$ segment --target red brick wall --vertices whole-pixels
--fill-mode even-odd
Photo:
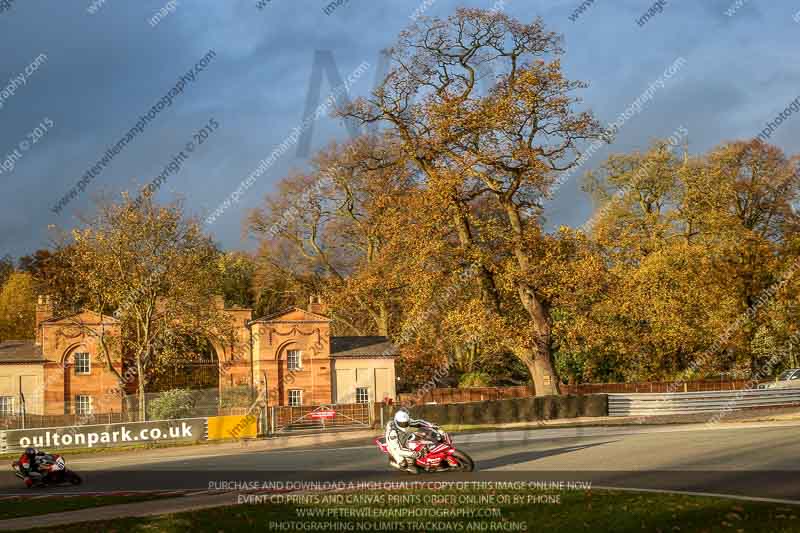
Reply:
[[[68,321],[61,321],[43,324],[41,333],[43,354],[46,360],[44,382],[45,414],[50,415],[64,414],[66,401],[70,402],[70,413],[74,412],[74,401],[76,394],[92,396],[92,410],[97,413],[119,412],[122,408],[122,397],[111,392],[118,387],[118,381],[114,373],[109,369],[96,335],[105,334],[112,346],[114,337],[118,336],[119,330],[117,323],[110,318],[101,324],[98,319],[99,315],[85,313]],[[72,357],[75,352],[88,352],[91,360],[89,375],[75,375]],[[118,372],[122,371],[121,357],[116,353],[112,355],[112,367]],[[76,326],[72,321],[82,321],[83,327]]]
[[[257,388],[262,382],[266,371],[271,405],[288,405],[288,389],[299,389],[303,391],[303,404],[312,405],[332,402],[332,360],[330,356],[330,321],[295,309],[274,320],[253,324],[253,334],[258,336],[258,353],[252,354],[255,364],[255,373],[251,367],[250,334],[247,325],[253,315],[250,309],[226,309],[237,332],[235,344],[228,346],[215,346],[219,360],[220,376],[219,389],[250,384],[253,377]],[[108,316],[102,325],[98,314],[85,313],[67,320],[44,323],[41,329],[43,351],[48,362],[45,367],[45,414],[59,415],[64,413],[64,402],[68,400],[74,413],[74,397],[80,393],[93,397],[93,409],[95,413],[118,412],[123,408],[123,398],[115,391],[119,388],[116,376],[107,368],[96,338],[71,323],[81,319],[84,325],[99,333],[101,326],[106,335],[119,336],[119,324]],[[92,362],[90,375],[75,375],[70,355],[77,351],[89,352]],[[289,372],[286,357],[290,348],[302,351],[302,369]],[[124,374],[120,357],[116,355],[112,364],[120,374]],[[135,382],[128,384],[129,393],[135,392]]]
[[[288,405],[288,389],[299,389],[303,391],[302,400],[304,405],[314,405],[333,402],[331,377],[332,361],[330,357],[330,323],[326,320],[318,320],[298,310],[289,313],[274,320],[255,324],[253,334],[258,336],[258,353],[253,355],[257,360],[258,375],[255,380],[263,384],[263,375],[266,370],[268,391],[271,405]],[[287,350],[300,350],[302,354],[302,369],[289,371],[287,361]]]
[[[252,319],[252,311],[248,309],[226,309],[225,313],[230,317],[232,325],[236,332],[236,340],[232,346],[215,346],[219,364],[219,386],[221,390],[227,388],[251,384],[251,373],[250,334],[247,324]]]

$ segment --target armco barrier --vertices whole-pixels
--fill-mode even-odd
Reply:
[[[208,423],[206,418],[185,419],[78,426],[49,428],[38,428],[22,430],[9,430],[0,433],[0,444],[3,452],[20,450],[32,446],[50,451],[62,449],[91,448],[103,448],[144,443],[167,442],[195,442],[207,440],[207,427]]]
[[[581,417],[606,416],[608,411],[606,394],[579,396],[547,396],[449,404],[430,404],[414,406],[410,408],[413,417],[425,419],[439,424],[458,425],[467,425],[494,424]],[[390,412],[385,414],[384,419],[388,421],[390,413],[394,411],[393,406],[388,406]]]
[[[649,394],[651,393],[608,394],[608,415],[613,416],[638,416],[707,413],[711,413],[757,407],[769,407],[800,405],[800,388],[794,389],[768,389],[708,392]]]

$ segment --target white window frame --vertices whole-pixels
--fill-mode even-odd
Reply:
[[[287,350],[287,366],[288,370],[302,370],[302,350]],[[293,367],[292,356],[296,356],[295,364]]]
[[[93,412],[93,406],[92,397],[88,395],[75,395],[75,414],[80,416],[91,415]],[[83,403],[87,404],[87,410],[83,410],[81,406]],[[80,401],[85,398],[88,400],[85,402]]]
[[[369,403],[369,387],[356,387],[355,394],[355,403]],[[359,397],[359,393],[362,391],[366,391],[366,397],[363,401]]]
[[[87,375],[91,374],[91,358],[88,352],[75,352],[73,355],[74,373],[77,375]],[[86,365],[87,371],[79,371],[78,360],[79,355],[86,355]]]
[[[0,396],[0,416],[11,416],[15,415],[14,407],[15,405],[15,396]]]
[[[303,405],[302,401],[303,393],[303,389],[289,389],[287,398],[289,406],[294,407]],[[296,396],[297,403],[293,403],[293,399]],[[294,396],[293,393],[298,393]]]

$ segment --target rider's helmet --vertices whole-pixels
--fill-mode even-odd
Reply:
[[[409,426],[410,418],[407,410],[401,409],[395,413],[394,417],[394,421],[398,428],[405,430]]]
[[[27,447],[29,448],[26,448],[24,454],[30,457],[36,456],[35,455],[37,454],[37,450],[36,449],[32,447]]]

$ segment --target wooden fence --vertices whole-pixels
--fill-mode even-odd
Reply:
[[[685,381],[644,382],[630,383],[609,383],[566,385],[561,385],[562,394],[623,393],[648,393],[709,392],[738,390],[752,386],[753,381],[746,379],[736,379],[732,380],[707,380]],[[761,380],[760,382],[769,382],[774,380]]]
[[[534,390],[532,386],[518,386],[515,387],[446,388],[435,388],[423,394],[412,393],[408,394],[398,394],[398,402],[404,404],[445,403],[459,403],[525,397],[534,396]]]

